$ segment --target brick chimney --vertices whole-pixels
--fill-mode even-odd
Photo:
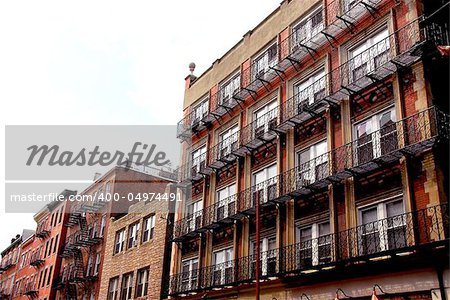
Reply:
[[[195,69],[196,65],[193,62],[189,64],[189,67],[190,73],[185,79],[185,89],[189,89],[192,84],[197,78],[193,73]]]

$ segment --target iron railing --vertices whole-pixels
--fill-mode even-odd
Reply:
[[[220,117],[250,96],[256,98],[258,90],[264,87],[269,88],[272,81],[279,77],[283,77],[286,70],[292,67],[297,69],[305,67],[306,60],[313,61],[317,53],[326,47],[335,44],[339,39],[340,43],[346,42],[341,38],[345,32],[352,32],[358,22],[365,20],[371,16],[375,22],[375,11],[395,5],[396,1],[384,0],[363,0],[351,1],[352,5],[345,4],[350,1],[345,1],[342,5],[340,0],[334,0],[325,7],[320,8],[317,12],[310,15],[301,22],[306,26],[300,26],[279,43],[275,45],[276,49],[269,47],[262,55],[268,55],[265,63],[254,61],[246,68],[242,70],[240,83],[241,87],[235,90],[225,106],[220,100],[221,90],[210,97],[209,113],[204,116],[210,123],[213,119],[212,115]],[[192,116],[189,115],[179,122],[177,136],[182,137],[185,132],[192,128],[191,123]],[[190,137],[189,133],[186,137]]]
[[[209,150],[194,159],[190,159],[176,170],[177,175],[179,183],[186,183],[190,181],[197,181],[203,178],[203,176],[205,173],[209,155]]]
[[[38,266],[44,263],[44,257],[43,252],[42,254],[44,248],[39,249],[41,250],[36,250],[31,256],[30,261],[30,265],[33,266]]]
[[[277,135],[275,130],[279,125],[279,105],[258,118],[254,120],[246,126],[242,128],[240,138],[240,143],[241,147],[245,147],[248,149],[254,149],[276,138]]]
[[[305,162],[296,167],[237,193],[177,222],[174,229],[174,238],[178,239],[188,235],[195,235],[203,230],[215,227],[222,223],[227,223],[245,214],[253,214],[257,198],[262,206],[271,204],[273,202],[281,202],[292,197],[310,193],[351,176],[372,171],[397,160],[404,155],[420,153],[441,140],[448,140],[450,136],[450,117],[433,107],[432,107],[397,122],[388,123],[383,127],[376,131]]]
[[[23,294],[26,295],[30,296],[34,295],[38,293],[38,289],[35,282],[27,282],[23,288]]]
[[[448,204],[445,203],[412,212],[405,213],[357,226],[353,228],[303,241],[277,249],[261,252],[260,257],[260,279],[268,279],[276,277],[289,276],[301,273],[306,274],[310,271],[318,271],[341,262],[348,262],[374,260],[381,258],[389,259],[391,254],[411,254],[413,250],[417,250],[424,247],[436,247],[447,244],[449,237],[449,217]],[[197,291],[236,285],[242,283],[255,281],[255,254],[220,264],[197,269],[171,276],[169,282],[170,288],[169,295],[186,294]]]
[[[94,231],[87,229],[81,229],[73,233],[67,237],[64,248],[62,254],[63,257],[68,257],[74,254],[79,248],[88,247],[98,244],[103,241],[103,237],[101,237],[99,231]]]
[[[49,235],[51,229],[50,227],[49,220],[47,217],[46,219],[40,222],[37,227],[35,236],[39,238],[44,238]]]
[[[209,155],[208,159],[207,168],[210,169],[216,170],[221,168],[236,161],[236,157],[235,153],[240,147],[240,141],[239,137],[240,135],[240,131],[237,131],[221,141],[212,147],[209,151]]]

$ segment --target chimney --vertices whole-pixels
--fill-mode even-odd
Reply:
[[[185,89],[189,89],[192,84],[197,78],[193,73],[195,69],[196,65],[193,62],[189,64],[189,67],[190,73],[185,79]]]
[[[102,174],[97,172],[94,174],[94,181],[101,177]]]

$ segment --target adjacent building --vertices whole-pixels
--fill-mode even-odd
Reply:
[[[202,299],[273,299],[336,299],[349,297],[370,298],[371,293],[388,293],[390,298],[443,299],[449,295],[448,218],[448,147],[449,129],[448,58],[439,46],[449,45],[448,1],[394,0],[353,1],[349,0],[284,0],[281,5],[200,76],[187,75],[184,103],[184,117],[178,124],[178,136],[183,143],[182,166],[179,171],[178,189],[184,200],[177,205],[173,238],[171,273],[168,293],[171,298]]]
[[[173,226],[175,201],[153,201],[151,202],[142,202],[132,205],[126,215],[114,217],[110,221],[106,240],[105,253],[103,263],[102,279],[100,290],[99,299],[160,299],[168,279],[171,253],[171,246],[170,242]],[[168,186],[166,190],[154,190],[157,192],[170,194],[175,192],[174,187]]]
[[[151,193],[163,193],[171,179],[166,172],[141,166],[130,164],[125,166],[117,166],[95,179],[94,183],[77,195],[76,201],[72,205],[64,226],[68,227],[63,250],[61,254],[63,259],[58,278],[54,283],[53,287],[56,291],[56,299],[104,299],[100,294],[105,295],[106,289],[100,290],[101,286],[108,285],[111,279],[109,276],[117,276],[121,279],[121,273],[108,267],[103,275],[103,268],[105,259],[111,259],[113,249],[116,226],[112,228],[114,219],[125,218],[131,204],[143,201],[146,194]],[[137,224],[130,229],[127,225],[126,230],[120,237],[120,250],[137,247],[141,241],[139,226],[149,226],[153,223]],[[118,292],[119,286],[114,286],[113,299],[118,299]],[[148,204],[148,215],[155,211]],[[113,235],[112,241],[107,238],[109,233]],[[162,257],[164,252],[160,251],[158,257]],[[156,266],[153,272],[158,273]],[[126,272],[132,272],[131,268]],[[141,273],[137,273],[135,279]],[[142,277],[147,279],[154,277]],[[138,218],[138,222],[143,221]],[[161,224],[159,219],[157,224]]]

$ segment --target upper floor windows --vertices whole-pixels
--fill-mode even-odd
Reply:
[[[255,203],[258,198],[260,203],[265,203],[270,199],[275,196],[276,191],[277,179],[276,174],[277,176],[277,166],[278,165],[274,164],[259,171],[253,174],[253,203]]]
[[[148,268],[143,268],[139,270],[138,269],[137,275],[135,298],[142,297],[147,296],[148,290],[149,272],[149,268],[147,267]]]
[[[359,243],[360,255],[364,255],[371,254],[391,249],[396,249],[404,247],[407,245],[407,222],[404,215],[405,210],[401,197],[396,197],[395,199],[367,206],[359,209],[359,218],[360,226],[358,231],[359,237],[358,236]]]
[[[119,278],[117,277],[110,279],[108,289],[108,295],[107,299],[110,300],[116,300],[118,299],[119,289]]]
[[[257,110],[254,114],[255,121],[254,130],[255,137],[261,137],[264,133],[268,132],[270,127],[271,127],[273,122],[276,122],[278,115],[278,108],[277,101],[275,100]]]
[[[354,7],[358,4],[359,0],[343,0],[342,3],[342,12],[345,13]]]
[[[128,229],[128,241],[127,248],[129,249],[133,247],[136,247],[138,243],[138,238],[140,226],[140,223],[137,223],[130,225]]]
[[[115,243],[114,254],[117,254],[123,251],[124,250],[125,238],[125,229],[122,229],[117,232],[116,231]]]
[[[274,43],[266,49],[263,53],[259,55],[254,59],[253,58],[252,71],[252,79],[261,78],[259,77],[263,76],[268,69],[275,66],[278,60],[278,50],[277,43]]]
[[[349,54],[349,72],[350,82],[353,82],[359,79],[380,67],[383,64],[388,61],[389,49],[390,49],[389,36],[388,28],[386,28],[367,38],[363,42],[350,49]]]
[[[221,133],[219,137],[220,143],[220,158],[227,157],[225,156],[229,155],[234,148],[238,140],[238,134],[239,128],[237,124]]]
[[[209,109],[209,99],[207,98],[205,98],[198,104],[193,107],[192,112],[192,124],[190,125],[195,126],[203,119],[203,118],[207,116]]]
[[[236,192],[236,184],[232,184],[232,185],[226,187],[222,189],[217,192],[217,199],[218,203],[217,208],[217,220],[221,220],[229,216],[234,213],[235,209],[235,200],[232,196],[237,193]]]
[[[260,239],[260,243],[259,247],[260,253],[260,263],[262,275],[272,274],[276,274],[277,264],[277,254],[275,250],[277,248],[275,236],[270,236],[268,237],[264,237]],[[252,271],[256,270],[256,241],[252,239],[251,244],[251,253],[253,254],[252,261]]]
[[[398,148],[397,131],[395,120],[395,111],[393,107],[374,115],[358,123],[354,127],[354,132],[356,136],[356,151],[357,155],[356,158],[359,164],[371,161],[372,159],[377,158],[397,149]]]
[[[226,277],[231,278],[233,275],[234,264],[233,261],[234,257],[233,256],[233,247],[220,250],[213,253],[214,270],[213,279],[215,284],[218,285],[226,283]]]
[[[188,259],[183,261],[182,264],[182,274],[183,274],[181,279],[182,281],[182,290],[190,290],[196,287],[197,286],[198,278],[198,271],[199,263],[198,258],[191,258],[193,259]]]
[[[203,145],[203,146],[192,152],[191,156],[192,160],[192,174],[193,176],[197,174],[198,172],[204,168],[206,164],[206,160],[207,150],[206,145]]]
[[[123,274],[122,280],[121,291],[120,300],[129,300],[133,298],[132,296],[133,278],[133,273]]]
[[[227,106],[228,104],[231,100],[235,93],[236,94],[240,89],[240,73],[238,73],[234,75],[228,80],[227,80],[219,86],[219,105],[223,105]]]
[[[306,226],[298,226],[296,232],[296,236],[299,246],[300,265],[303,267],[308,266],[314,266],[323,263],[330,262],[332,258],[331,254],[332,238],[330,234],[330,225],[329,221],[310,224]]]
[[[296,102],[298,106],[299,111],[303,110],[303,106],[310,105],[319,100],[325,97],[326,88],[325,71],[322,69],[294,86],[294,93]]]
[[[155,215],[151,215],[151,216],[145,218],[143,222],[143,229],[142,242],[145,242],[153,238],[154,234],[155,222]]]
[[[327,140],[315,144],[297,153],[298,157],[297,162],[299,167],[299,177],[301,181],[302,185],[308,185],[327,176],[328,174],[328,164],[327,145]]]
[[[192,231],[196,229],[197,228],[201,227],[202,219],[203,202],[202,200],[187,204],[186,209],[187,226],[186,229],[188,231]]]
[[[322,7],[318,7],[311,13],[307,16],[303,18],[300,22],[293,26],[292,33],[292,52],[294,52],[300,48],[302,44],[306,42],[323,30],[324,26],[324,20]]]

